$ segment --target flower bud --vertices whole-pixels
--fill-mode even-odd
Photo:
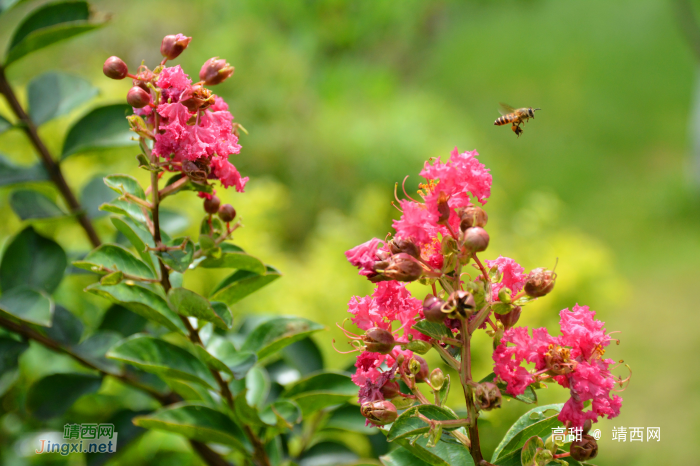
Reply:
[[[195,112],[198,110],[204,110],[214,101],[211,91],[200,85],[192,85],[182,93],[180,102],[191,112]]]
[[[382,354],[389,354],[396,344],[396,342],[390,331],[377,327],[375,327],[370,329],[361,337],[364,342],[366,351],[375,352]]]
[[[451,210],[448,204],[449,197],[446,193],[442,192],[439,195],[437,202],[438,218],[437,223],[443,225],[447,224],[449,220]]]
[[[151,100],[150,93],[147,92],[140,87],[134,86],[128,91],[126,100],[129,105],[135,108],[142,108],[149,104]]]
[[[430,375],[430,383],[435,390],[440,390],[445,382],[445,378],[444,374],[440,368],[435,368]]]
[[[488,216],[484,210],[477,206],[469,206],[462,211],[460,216],[461,220],[460,225],[460,229],[463,231],[473,227],[483,227],[487,224]]]
[[[201,81],[210,86],[220,84],[231,76],[234,72],[234,68],[224,60],[217,57],[213,57],[206,61],[200,70],[199,76]]]
[[[438,298],[431,294],[428,294],[424,300],[423,305],[423,313],[425,319],[431,322],[441,323],[445,321],[446,315],[441,311],[445,303],[442,299]]]
[[[420,354],[426,354],[431,348],[432,350],[432,345],[426,341],[423,340],[413,339],[406,346],[407,349],[415,353]]]
[[[211,214],[215,214],[219,211],[220,203],[220,199],[216,196],[212,196],[211,198],[207,199],[204,200],[204,209],[207,213]]]
[[[162,56],[170,60],[177,58],[188,46],[192,38],[179,33],[176,35],[168,35],[163,38],[160,49]]]
[[[388,243],[390,248],[391,254],[395,254],[404,253],[416,258],[420,258],[420,248],[410,239],[398,239],[394,238]]]
[[[592,427],[592,421],[591,419],[587,419],[584,421],[584,425],[582,429],[582,434],[584,435],[588,434],[588,433]]]
[[[556,277],[555,273],[545,268],[536,268],[531,271],[524,287],[525,292],[528,296],[535,297],[539,297],[544,296],[551,292],[555,284]]]
[[[127,76],[128,72],[128,68],[125,62],[118,57],[113,56],[108,58],[105,62],[103,66],[103,73],[108,77],[112,79],[119,80],[123,79]]]
[[[489,382],[479,383],[475,390],[474,395],[475,404],[479,410],[489,410],[501,407],[502,397],[500,390],[494,383]]]
[[[501,322],[506,330],[512,328],[518,321],[521,314],[522,307],[518,306],[513,306],[512,310],[506,314],[496,314],[495,316],[497,320]]]
[[[511,298],[512,294],[511,290],[506,287],[504,287],[499,291],[498,296],[500,302],[506,304],[511,304],[512,300]]]
[[[594,437],[590,435],[584,434],[581,440],[575,441],[571,444],[570,451],[571,457],[577,461],[587,461],[596,457],[598,450],[598,446]]]
[[[229,204],[225,204],[220,206],[218,213],[220,219],[225,222],[230,222],[234,219],[236,215],[236,210]]]
[[[389,381],[382,386],[380,390],[385,399],[391,399],[401,395],[400,390],[400,386],[397,382],[393,381]]]
[[[383,271],[383,275],[392,280],[407,282],[415,281],[421,277],[424,271],[424,270],[420,263],[413,257],[405,253],[392,255],[389,261],[389,266]]]
[[[404,361],[404,370],[409,372],[413,374],[416,382],[424,382],[429,375],[429,367],[426,361],[421,357],[414,354],[409,361]]]
[[[464,234],[464,244],[470,251],[475,252],[480,252],[486,250],[488,246],[490,238],[487,232],[483,228],[479,227],[471,227],[466,230]]]
[[[385,401],[377,401],[364,403],[361,407],[361,414],[371,422],[377,425],[385,425],[394,422],[398,416],[396,408],[390,401],[383,400]]]

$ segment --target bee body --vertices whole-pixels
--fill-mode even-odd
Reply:
[[[508,124],[512,124],[511,128],[515,132],[518,137],[522,134],[523,130],[519,125],[523,124],[531,118],[534,118],[534,112],[541,109],[529,107],[515,109],[505,104],[500,104],[502,116],[495,120],[494,125],[500,126]]]

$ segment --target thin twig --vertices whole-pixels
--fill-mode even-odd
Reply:
[[[9,82],[6,77],[4,69],[0,65],[0,93],[4,95],[15,116],[20,120],[21,124],[19,125],[26,134],[35,148],[51,180],[56,186],[69,208],[72,215],[75,215],[88,237],[93,247],[101,246],[101,241],[85,211],[67,183],[62,173],[59,163],[55,161],[43,141],[38,134],[36,126],[20,104]]]

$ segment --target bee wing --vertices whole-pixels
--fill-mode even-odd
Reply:
[[[515,110],[514,108],[504,103],[499,103],[499,113],[502,115],[506,115],[514,112]]]

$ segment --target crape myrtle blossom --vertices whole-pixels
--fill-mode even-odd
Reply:
[[[503,288],[507,288],[515,295],[523,289],[528,278],[528,274],[524,274],[524,268],[511,258],[500,256],[495,260],[485,260],[486,264],[491,268],[496,267],[502,277],[501,282],[491,284],[493,300],[497,302],[499,293]]]
[[[545,328],[533,329],[531,337],[526,327],[516,327],[506,331],[500,344],[494,352],[494,372],[498,378],[507,384],[507,391],[514,396],[521,395],[530,384],[550,377],[562,386],[570,390],[571,396],[560,413],[558,420],[580,428],[588,418],[595,423],[601,415],[613,418],[619,415],[622,399],[610,393],[620,380],[611,374],[610,366],[615,362],[611,359],[604,359],[605,348],[612,339],[606,332],[603,321],[595,320],[595,311],[589,311],[588,306],[576,306],[570,311],[566,309],[560,312],[561,337],[552,337]],[[521,366],[523,362],[534,363],[534,371],[529,371]],[[583,404],[590,400],[590,410],[586,411]]]

